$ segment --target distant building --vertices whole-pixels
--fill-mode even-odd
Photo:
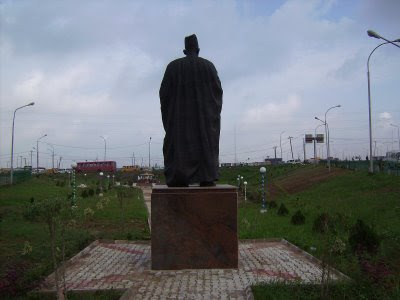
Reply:
[[[85,173],[98,172],[102,172],[115,173],[117,168],[116,167],[116,162],[114,161],[97,161],[93,162],[78,162],[77,165],[76,169],[75,169],[77,173]]]
[[[277,164],[281,164],[282,162],[282,158],[266,158],[265,161],[266,164],[277,165]]]

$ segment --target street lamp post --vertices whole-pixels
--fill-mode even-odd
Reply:
[[[101,186],[100,184],[101,195],[103,192],[103,177],[104,173],[102,172],[99,173],[101,180],[100,179]]]
[[[398,131],[398,136],[399,150],[400,152],[400,126],[394,124],[390,124],[391,126],[396,127],[397,127]]]
[[[244,189],[245,203],[247,200],[247,181],[244,181]]]
[[[73,207],[76,203],[76,175],[75,170],[77,166],[77,164],[78,163],[74,162],[71,164],[72,172],[72,186],[73,190],[72,199],[72,205]]]
[[[394,44],[400,42],[400,38],[393,41],[390,41],[371,30],[367,31],[368,36],[376,38],[385,40],[385,42],[380,44],[373,49],[368,57],[367,64],[367,69],[368,91],[368,95],[369,117],[369,141],[370,147],[369,151],[370,155],[370,162],[369,171],[371,174],[374,172],[373,167],[372,145],[372,125],[371,106],[371,102],[370,81],[370,76],[369,63],[371,56],[375,51],[377,49],[383,45],[387,44],[391,44],[395,46],[400,48],[400,46],[396,44]]]
[[[265,167],[261,167],[259,171],[260,171],[261,177],[262,196],[262,205],[260,211],[260,213],[266,213],[267,211],[265,195],[265,177],[266,169]]]
[[[99,136],[104,140],[104,145],[105,143],[104,148],[105,146],[104,151],[104,161],[106,161],[106,140],[103,136]]]
[[[282,134],[286,131],[282,131],[280,134],[280,145],[281,159],[283,162],[282,151],[282,143],[281,145]]]
[[[316,131],[319,127],[324,125],[325,124],[320,124],[315,128],[314,137],[314,164],[316,164]]]
[[[150,136],[149,141],[149,171],[151,168],[151,153],[150,155],[151,151],[151,139],[152,139]]]
[[[13,182],[13,167],[14,151],[13,153],[14,147],[14,130],[15,118],[17,110],[21,109],[28,106],[33,106],[34,104],[34,102],[32,102],[28,104],[17,108],[18,109],[15,109],[13,116],[12,133],[11,157],[11,161],[10,178],[10,183],[12,186]]]
[[[336,108],[340,108],[342,106],[340,105],[335,105],[337,106],[333,106],[328,109],[325,114],[325,120],[324,118],[325,128],[326,141],[327,149],[327,162],[329,173],[331,169],[330,160],[330,148],[329,133],[329,129],[326,118],[327,117],[327,113],[332,109]]]
[[[37,139],[37,145],[36,149],[37,153],[37,173],[35,174],[39,174],[39,148],[38,146],[39,140],[47,136],[47,134],[44,135]]]

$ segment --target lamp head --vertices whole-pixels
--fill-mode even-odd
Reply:
[[[28,106],[32,106],[36,103],[34,102],[32,102],[28,104]]]
[[[266,168],[265,167],[261,167],[260,170],[260,171],[261,174],[265,174],[266,172]]]
[[[392,42],[400,42],[400,39],[397,39]]]
[[[367,32],[368,36],[373,37],[379,39],[381,39],[381,37],[375,32],[371,30],[368,30]]]
[[[72,162],[71,166],[74,170],[77,166],[77,163],[76,162]]]
[[[340,104],[335,107],[341,108],[340,107],[342,106]]]

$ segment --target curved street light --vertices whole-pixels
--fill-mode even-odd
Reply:
[[[327,113],[332,109],[336,108],[340,108],[342,106],[340,105],[335,105],[337,106],[333,106],[328,109],[325,114],[325,132],[326,136],[327,154],[327,159],[328,169],[329,173],[331,169],[330,166],[330,147],[329,132],[329,128],[326,119]]]
[[[372,173],[374,172],[373,167],[372,143],[372,124],[371,107],[371,103],[370,82],[370,76],[369,65],[370,59],[373,53],[381,46],[389,43],[395,46],[400,48],[400,46],[396,44],[394,44],[400,42],[400,39],[395,39],[397,40],[390,41],[371,30],[367,31],[368,36],[376,38],[385,40],[386,42],[380,44],[374,48],[371,52],[368,57],[367,64],[367,68],[368,90],[368,95],[369,117],[369,139],[370,147],[369,151],[370,157],[370,161],[369,172]]]
[[[11,154],[11,162],[10,179],[10,183],[12,186],[13,182],[13,160],[14,152],[13,154],[14,142],[14,131],[15,117],[17,110],[21,109],[28,106],[32,106],[36,103],[32,102],[30,103],[22,106],[15,109],[13,116],[12,133],[12,137]]]
[[[316,157],[316,131],[319,127],[324,125],[325,124],[320,124],[315,128],[314,135],[314,164],[318,163],[317,162]]]

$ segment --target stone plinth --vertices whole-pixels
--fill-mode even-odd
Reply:
[[[151,202],[151,257],[152,269],[157,270],[230,268],[238,268],[237,208],[237,187],[226,185],[218,185],[214,187],[201,187],[171,188],[162,185],[153,187]]]

